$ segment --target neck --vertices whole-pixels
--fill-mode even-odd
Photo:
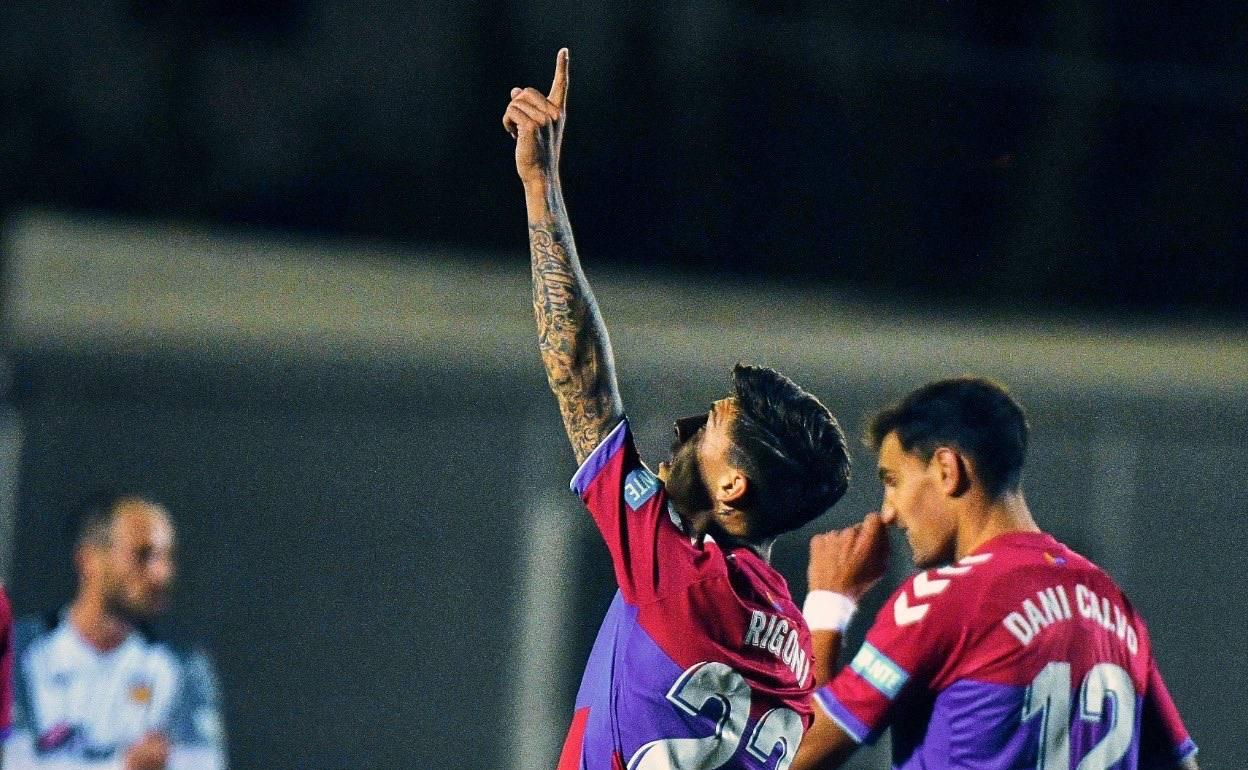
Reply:
[[[131,625],[107,610],[101,597],[81,593],[71,606],[69,612],[69,619],[80,636],[98,650],[107,652],[121,645],[133,630]]]
[[[754,542],[730,533],[719,524],[713,511],[707,510],[688,516],[681,515],[687,534],[699,541],[709,534],[724,552],[738,548],[745,548],[753,552],[766,562],[770,564],[772,547],[776,538],[768,538],[760,542]]]
[[[772,547],[774,543],[774,539],[768,539],[759,543],[755,543],[742,540],[738,541],[741,546],[747,548],[756,554],[765,562],[770,564],[771,560]]]
[[[997,536],[1014,532],[1040,532],[1021,492],[1014,492],[992,501],[983,500],[971,503],[974,514],[962,517],[957,535],[956,558],[962,558]]]

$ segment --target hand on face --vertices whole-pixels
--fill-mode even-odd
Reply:
[[[809,590],[827,590],[843,594],[857,601],[882,577],[886,569],[889,555],[889,544],[884,523],[877,512],[868,513],[862,522],[847,528],[816,535],[811,539],[808,572]]]

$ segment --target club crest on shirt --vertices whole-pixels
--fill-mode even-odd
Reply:
[[[644,467],[635,469],[626,476],[623,489],[625,501],[629,507],[635,511],[653,496],[658,489],[659,483],[657,476]]]
[[[134,680],[129,687],[128,694],[129,700],[133,703],[140,705],[147,705],[151,703],[153,693],[151,684],[143,680]]]

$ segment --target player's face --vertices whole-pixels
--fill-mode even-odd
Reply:
[[[731,425],[736,413],[735,403],[730,397],[715,402],[706,414],[677,420],[671,461],[659,465],[659,476],[665,482],[669,498],[678,512],[688,521],[700,513],[712,510],[714,506],[707,480],[727,465],[731,446]]]
[[[916,566],[925,568],[951,561],[955,553],[956,517],[944,504],[945,499],[940,482],[940,470],[936,460],[924,461],[919,455],[907,452],[903,449],[897,436],[895,432],[887,435],[881,445],[878,463],[879,475],[884,488],[881,516],[885,522],[901,528],[906,534]]]
[[[175,570],[174,553],[174,532],[168,516],[161,508],[139,501],[123,503],[114,518],[111,542],[102,548],[100,578],[105,602],[110,611],[132,622],[151,620],[166,611]]]

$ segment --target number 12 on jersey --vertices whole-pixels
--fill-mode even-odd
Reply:
[[[1078,699],[1079,719],[1099,725],[1108,716],[1111,720],[1107,734],[1079,761],[1076,770],[1104,770],[1121,760],[1130,747],[1135,727],[1136,695],[1133,683],[1128,673],[1116,664],[1104,662],[1093,666],[1083,680]],[[1071,762],[1070,729],[1072,714],[1071,664],[1067,662],[1050,662],[1033,680],[1025,695],[1022,717],[1023,721],[1039,717],[1041,725],[1037,770],[1069,770]],[[1112,701],[1112,706],[1107,714],[1106,704]]]

